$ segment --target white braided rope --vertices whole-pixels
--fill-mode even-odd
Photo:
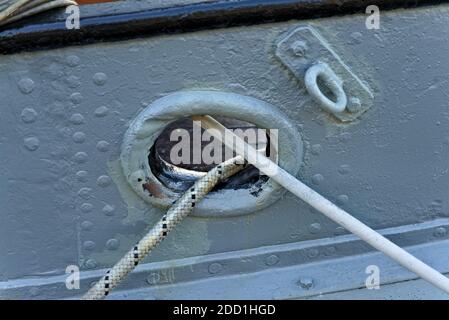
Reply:
[[[141,261],[146,257],[148,253],[158,245],[166,236],[182,219],[193,211],[195,204],[205,197],[214,187],[217,183],[231,176],[241,170],[245,166],[241,164],[243,159],[239,156],[222,163],[211,170],[203,177],[197,181],[191,188],[182,195],[147,234],[126,254],[122,258],[114,267],[109,270],[82,298],[84,300],[95,300],[102,299],[108,295],[137,265]]]
[[[76,1],[72,0],[0,0],[0,26],[25,18],[29,16],[33,15],[50,10],[55,8],[62,7],[66,7],[72,5],[77,5]]]

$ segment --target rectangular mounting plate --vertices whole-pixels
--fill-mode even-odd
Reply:
[[[372,106],[374,96],[370,88],[359,79],[330,47],[323,37],[315,30],[309,26],[302,26],[294,30],[290,33],[277,44],[276,55],[285,66],[303,83],[305,74],[308,68],[319,62],[327,63],[335,73],[343,82],[343,87],[348,99],[348,104],[346,110],[340,113],[333,113],[335,117],[344,122],[353,121]]]

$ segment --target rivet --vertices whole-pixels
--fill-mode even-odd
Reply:
[[[309,227],[308,229],[311,234],[315,234],[321,231],[321,225],[318,223],[312,223]]]
[[[88,175],[87,171],[78,171],[76,174],[78,181],[82,182],[86,182],[87,180]]]
[[[73,141],[76,143],[82,143],[84,142],[86,137],[84,133],[82,132],[75,132],[72,137]]]
[[[35,86],[33,80],[32,80],[28,78],[23,78],[25,79],[21,79],[18,83],[19,90],[24,94],[28,94],[32,92],[33,91]]]
[[[219,263],[213,263],[209,265],[208,269],[209,273],[214,274],[215,274],[219,273],[222,269],[222,265]]]
[[[86,241],[83,243],[83,247],[85,251],[86,250],[90,251],[94,249],[95,247],[95,242],[91,241]]]
[[[75,154],[74,159],[77,163],[85,163],[87,161],[88,157],[87,153],[83,152],[79,152]]]
[[[90,203],[83,203],[80,207],[81,211],[85,213],[88,213],[92,211],[93,209],[93,205]]]
[[[24,123],[31,123],[35,121],[37,117],[37,112],[32,108],[24,108],[21,114],[21,118]]]
[[[114,239],[109,239],[106,244],[107,249],[110,250],[117,250],[119,248],[120,244],[119,240],[112,238]]]
[[[447,232],[446,228],[442,227],[437,227],[434,232],[434,236],[437,237],[442,237],[446,236]]]
[[[101,152],[107,152],[109,149],[109,143],[106,141],[99,141],[97,144],[97,150],[99,150]]]
[[[319,251],[316,249],[311,249],[307,251],[307,256],[310,258],[314,258],[318,256],[319,255]]]
[[[268,266],[272,266],[278,263],[280,259],[279,258],[277,255],[271,255],[267,257],[265,263]]]
[[[88,199],[90,196],[90,194],[92,190],[91,188],[83,187],[85,188],[81,188],[78,192],[79,197],[81,197],[83,199]]]
[[[75,114],[73,114],[70,118],[70,122],[76,125],[80,125],[81,124],[84,122],[84,118],[81,114],[77,113]]]
[[[154,285],[159,283],[161,279],[160,274],[158,273],[152,273],[146,278],[146,282],[150,285]]]
[[[307,45],[305,41],[296,41],[292,44],[291,48],[294,55],[298,57],[304,57],[308,48],[307,49]]]
[[[98,177],[97,181],[97,185],[101,187],[105,187],[109,186],[111,182],[111,178],[109,176],[103,175],[99,177]]]
[[[338,171],[341,175],[345,175],[350,173],[351,171],[351,167],[349,166],[350,165],[345,164],[341,165],[338,169]]]
[[[297,283],[297,285],[306,290],[313,288],[314,284],[314,280],[312,278],[308,277],[303,277],[302,279],[301,277]]]
[[[336,228],[334,234],[337,235],[342,235],[346,233],[346,231],[343,227],[339,226],[337,227]]]
[[[92,269],[96,268],[97,264],[97,262],[93,259],[88,259],[85,263],[85,267],[88,269]]]
[[[312,180],[313,184],[317,185],[321,183],[324,179],[323,175],[319,174],[315,174],[314,176],[313,174]]]
[[[362,42],[363,36],[360,32],[352,32],[350,36],[354,43],[356,44],[360,44]]]
[[[78,65],[80,61],[79,57],[75,55],[71,55],[66,58],[67,64],[71,67],[73,67],[78,66]]]
[[[336,254],[337,250],[337,248],[333,246],[331,246],[326,248],[325,249],[325,255],[327,256],[331,256]]]
[[[319,155],[322,151],[323,148],[322,147],[320,144],[316,144],[311,147],[311,151],[313,155]]]
[[[297,231],[298,232],[291,232],[293,233],[289,234],[289,238],[293,240],[296,240],[300,238],[301,236],[301,232]]]
[[[78,87],[82,84],[81,83],[78,77],[72,75],[67,78],[67,83],[69,87],[73,89]]]
[[[72,103],[76,104],[80,104],[82,100],[83,96],[78,92],[74,92],[76,93],[71,94],[70,99]]]
[[[85,230],[86,231],[90,231],[92,229],[93,225],[93,223],[87,220],[86,220],[81,223],[81,229]]]
[[[35,137],[30,137],[25,139],[24,140],[24,144],[25,148],[29,150],[30,151],[34,151],[38,149],[39,147],[39,139]]]
[[[356,97],[350,97],[348,101],[347,107],[346,107],[348,111],[352,113],[360,111],[360,110],[362,106],[360,99]]]
[[[56,80],[63,76],[64,74],[63,70],[62,72],[62,67],[55,62],[53,64],[52,62],[48,69],[48,72],[51,80]]]
[[[337,198],[337,203],[341,205],[342,205],[348,202],[349,199],[347,195],[343,194],[341,196],[340,194]]]
[[[106,116],[109,110],[106,106],[102,106],[98,107],[94,112],[94,115],[97,117],[102,117]]]
[[[107,204],[103,207],[102,211],[105,215],[109,216],[113,215],[113,214],[115,210],[114,206]]]
[[[100,72],[98,73],[97,73],[93,76],[93,80],[95,84],[100,86],[105,84],[107,78],[106,74]]]

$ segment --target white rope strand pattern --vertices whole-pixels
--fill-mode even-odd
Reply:
[[[219,182],[233,175],[244,168],[242,158],[238,156],[222,163],[211,170],[205,176],[200,179],[179,198],[155,226],[111,269],[81,298],[84,300],[97,300],[105,297],[137,266],[139,262],[143,260],[151,250],[157,246],[167,235],[182,219],[193,211],[195,204],[204,198],[214,187]]]

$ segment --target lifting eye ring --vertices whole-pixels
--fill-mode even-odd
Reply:
[[[326,63],[318,63],[307,69],[305,76],[305,85],[308,92],[315,101],[319,103],[321,107],[333,113],[341,113],[346,109],[347,101],[347,96],[342,87],[343,83],[342,81]],[[324,84],[328,87],[336,98],[335,102],[329,99],[321,90],[317,82],[319,77],[323,80]]]

